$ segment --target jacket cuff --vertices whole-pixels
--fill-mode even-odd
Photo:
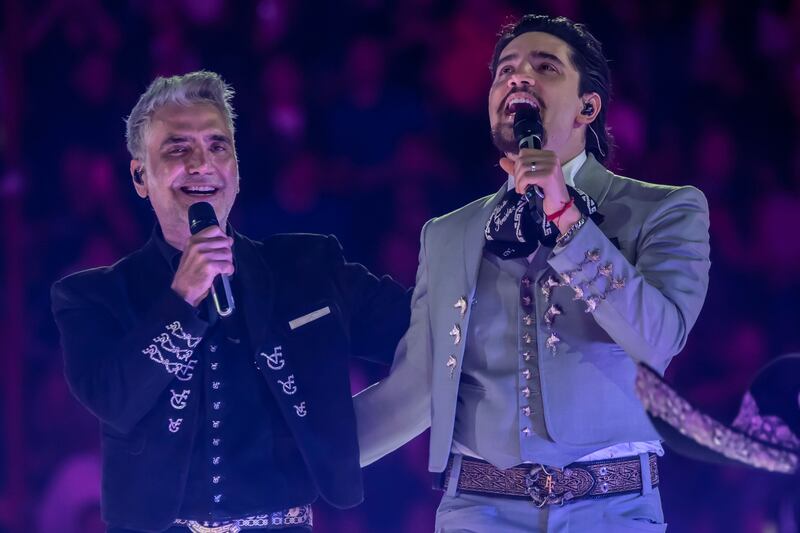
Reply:
[[[163,366],[165,371],[182,380],[187,380],[191,378],[197,359],[193,355],[195,349],[201,341],[209,323],[201,318],[199,310],[189,304],[176,293],[170,289],[153,307],[149,316],[165,318],[159,320],[160,324],[155,327],[156,335],[140,350],[154,362]]]

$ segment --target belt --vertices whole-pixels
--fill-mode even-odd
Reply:
[[[218,522],[198,521],[179,519],[174,520],[174,526],[182,526],[193,533],[236,533],[253,529],[264,530],[279,530],[287,527],[306,526],[311,528],[313,524],[312,510],[310,504],[285,510],[243,518]]]
[[[463,456],[456,489],[460,492],[491,496],[531,499],[539,507],[546,505],[561,505],[583,498],[601,498],[614,495],[641,492],[642,486],[641,464],[639,457],[627,457],[610,460],[572,463],[561,469],[539,464],[522,464],[502,471],[484,460]],[[653,487],[657,486],[659,481],[656,454],[649,454],[650,479]],[[443,475],[444,490],[447,490],[453,466],[452,454]]]

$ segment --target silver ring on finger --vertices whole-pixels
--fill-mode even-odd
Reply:
[[[532,162],[530,166],[530,172],[535,173],[536,171],[536,162]]]

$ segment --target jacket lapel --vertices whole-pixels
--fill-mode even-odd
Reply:
[[[575,176],[575,181],[576,187],[582,190],[595,200],[599,208],[606,196],[610,188],[612,182],[613,174],[604,167],[595,159],[594,155],[590,153],[587,157],[587,160]]]
[[[485,241],[485,227],[493,210],[507,191],[507,183],[504,179],[503,185],[495,195],[487,197],[465,225],[464,232],[464,255],[465,279],[470,291],[470,299],[474,294]]]
[[[173,275],[171,268],[159,249],[155,239],[155,231],[146,244],[131,256],[130,269],[135,275],[130,277],[128,292],[131,303],[131,309],[137,313],[145,313],[152,304],[154,295],[170,286]]]
[[[242,236],[239,232],[234,232],[234,252],[236,271],[235,275],[241,277],[239,286],[243,288],[240,292],[241,303],[237,302],[238,312],[243,314],[248,330],[252,347],[257,350],[270,336],[270,326],[274,301],[272,273],[254,242]]]

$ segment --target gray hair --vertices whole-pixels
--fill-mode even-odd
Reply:
[[[197,103],[208,103],[214,105],[220,112],[233,136],[235,113],[230,102],[234,94],[233,90],[217,73],[206,71],[197,71],[178,76],[156,78],[142,95],[126,120],[126,130],[127,148],[133,159],[143,160],[145,155],[144,136],[153,114],[160,108],[170,104],[186,106]]]

